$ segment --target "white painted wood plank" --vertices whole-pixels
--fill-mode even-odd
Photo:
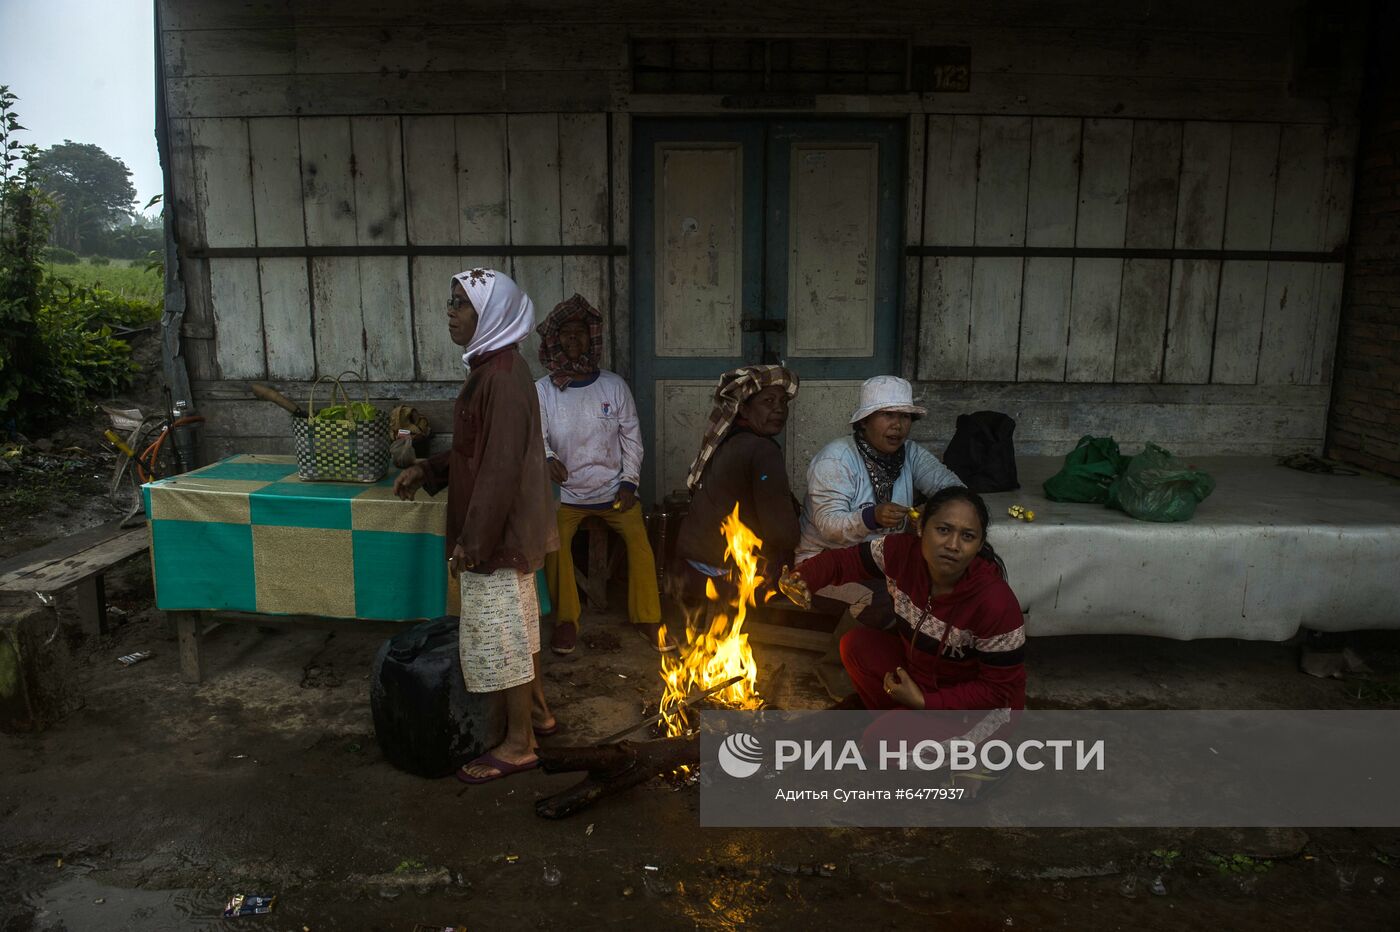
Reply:
[[[1226,250],[1262,250],[1270,248],[1272,240],[1274,198],[1276,189],[1281,126],[1270,123],[1237,123],[1231,125],[1231,145],[1224,242]],[[1261,309],[1263,298],[1261,291],[1260,298]]]
[[[1258,379],[1260,384],[1308,384],[1315,376],[1312,360],[1316,333],[1319,268],[1315,264],[1270,262],[1264,310]],[[1322,126],[1284,126],[1281,132],[1271,247],[1276,250],[1314,250],[1322,248],[1327,222],[1324,199],[1327,170],[1327,134]]]
[[[266,372],[257,259],[210,259],[209,263],[213,320],[216,332],[216,357],[222,377],[233,379],[255,379],[264,377]]]
[[[1075,243],[1079,247],[1118,248],[1124,245],[1133,126],[1130,120],[1091,119],[1084,122],[1081,153],[1081,167]],[[1075,259],[1065,380],[1079,382],[1112,381],[1122,275],[1122,259]]]
[[[1210,381],[1212,370],[1211,356],[1215,340],[1216,315],[1222,263],[1216,260],[1181,260],[1173,263],[1169,321],[1163,381],[1173,383],[1204,383]]]
[[[419,245],[448,245],[458,243],[459,225],[457,202],[457,162],[455,118],[448,116],[405,116],[403,120],[406,223],[408,242]]]
[[[1133,136],[1124,242],[1127,247],[1168,248],[1173,245],[1182,147],[1182,123],[1139,119],[1133,122]]]
[[[1268,280],[1268,263],[1263,261],[1224,261],[1221,270],[1211,380],[1214,384],[1253,385],[1257,377],[1265,294]]]
[[[1344,263],[1329,263],[1318,268],[1317,328],[1313,343],[1313,354],[1309,384],[1331,386],[1336,360],[1336,349],[1342,302],[1346,267]]]
[[[1125,245],[1131,247],[1164,248],[1172,246],[1175,228],[1183,126],[1176,122],[1141,120],[1134,122],[1127,213],[1125,225]],[[1114,381],[1155,383],[1160,380],[1169,297],[1171,268],[1168,260],[1127,259],[1123,264],[1114,365]]]
[[[468,267],[461,257],[423,256],[411,259],[414,306],[414,331],[417,378],[428,381],[460,381],[464,373],[460,349],[448,338],[446,301],[450,297],[452,277]]]
[[[561,238],[563,243],[574,245],[604,245],[607,241],[608,211],[608,147],[606,114],[560,114],[559,122],[560,200]],[[606,258],[597,256],[565,256],[561,264],[562,282],[560,293],[565,300],[576,292],[607,313]]]
[[[1348,239],[1353,198],[1354,165],[1356,160],[1358,128],[1356,123],[1339,124],[1328,128],[1323,203],[1324,221],[1321,248],[1331,250],[1345,246]]]
[[[252,175],[252,191],[258,246],[299,246],[305,243],[305,228],[302,210],[299,133],[296,118],[288,118],[249,120]]]
[[[561,240],[559,129],[558,115],[552,114],[511,115],[507,119],[511,243],[529,245],[558,244]],[[514,257],[510,274],[534,301],[537,321],[543,320],[564,297],[562,293],[562,260],[555,257]],[[521,349],[536,376],[544,374],[537,357],[538,337],[533,332]]]
[[[1123,261],[1118,322],[1113,368],[1115,382],[1155,383],[1161,380],[1163,352],[1171,281],[1171,264],[1170,260],[1128,259]]]
[[[1067,343],[1069,330],[1074,260],[1065,258],[1032,257],[1025,260],[1023,280],[1023,300],[1017,370],[1017,381],[1063,381],[1065,376]]]
[[[714,380],[658,380],[656,384],[655,427],[656,455],[652,458],[656,485],[654,498],[660,499],[674,491],[685,491],[688,470],[698,450],[712,404]]]
[[[924,259],[922,283],[922,312],[918,377],[925,380],[950,381],[968,378],[967,366],[973,271],[973,259],[968,257],[929,257]]]
[[[299,123],[301,150],[301,172],[307,245],[355,245],[357,241],[355,195],[352,171],[352,145],[349,119],[344,117],[302,118]]]
[[[927,245],[973,245],[975,234],[977,183],[977,164],[981,118],[974,116],[948,117],[933,115],[928,119],[924,228],[923,242]]]
[[[1075,245],[1082,247],[1116,248],[1124,245],[1133,127],[1132,120],[1091,119],[1084,121],[1081,157],[1081,168]]]
[[[187,119],[171,119],[168,124],[170,135],[168,155],[170,161],[172,190],[167,194],[172,198],[175,208],[176,236],[179,243],[187,247],[204,246],[202,213],[199,200],[192,144],[192,121]]]
[[[312,319],[307,260],[299,258],[268,258],[258,260],[263,319],[267,356],[267,374],[269,379],[298,380],[314,378],[315,373],[315,353],[312,335]]]
[[[971,303],[971,328],[969,338],[967,373],[969,379],[984,381],[1010,381],[1016,378],[1022,290],[1022,258],[977,257],[974,262]]]
[[[353,117],[350,122],[355,171],[354,180],[357,238],[358,245],[397,245],[405,243],[404,190],[401,135],[398,117]]]
[[[1027,246],[1066,247],[1074,246],[1079,179],[1079,163],[1082,121],[1076,118],[1037,118],[1033,120],[1027,204],[1026,241]]]
[[[1273,217],[1281,127],[1270,123],[1237,123],[1231,125],[1231,145],[1223,243],[1224,249],[1269,249],[1272,239]],[[1257,378],[1269,265],[1261,261],[1229,261],[1222,263],[1216,318],[1211,381],[1222,384],[1254,384]]]
[[[1185,124],[1183,128],[1180,189],[1176,215],[1175,247],[1180,248],[1220,249],[1223,242],[1226,213],[1226,197],[1230,171],[1231,127],[1227,124],[1193,121]]]
[[[208,119],[193,121],[191,128],[197,187],[204,223],[205,240],[210,247],[246,247],[256,245],[247,123],[241,119]]]
[[[1317,327],[1317,304],[1320,267],[1316,263],[1270,262],[1259,353],[1258,384],[1267,385],[1310,384],[1314,376],[1312,364],[1313,343]]]
[[[1287,125],[1282,128],[1279,151],[1277,188],[1275,194],[1271,248],[1275,250],[1317,250],[1322,248],[1326,225],[1326,217],[1323,210],[1324,187],[1327,177],[1326,153],[1327,149],[1327,133],[1323,126]]]
[[[1089,258],[1074,260],[1069,341],[1066,356],[1066,382],[1107,382],[1113,379],[1118,314],[1121,292],[1123,261],[1118,259]]]
[[[359,260],[352,257],[316,257],[311,259],[312,300],[316,353],[316,374],[335,376],[346,370],[365,372],[364,328],[361,307]]]
[[[410,380],[414,379],[413,337],[414,329],[409,310],[409,275],[407,258],[398,256],[360,257],[361,304],[366,346],[366,370],[368,379],[384,381]]]
[[[457,199],[459,214],[459,242],[469,246],[506,244],[511,242],[510,211],[510,190],[508,185],[506,117],[501,116],[477,115],[456,117]]]
[[[1025,243],[1030,154],[1031,119],[1027,117],[984,117],[981,121],[977,179],[975,241],[977,245],[1021,246]],[[1009,294],[1004,287],[997,289]]]
[[[816,453],[833,440],[850,434],[849,415],[859,404],[861,381],[808,379],[802,382],[800,395],[793,406],[782,442],[788,475],[794,495],[800,499],[805,495],[808,466]]]

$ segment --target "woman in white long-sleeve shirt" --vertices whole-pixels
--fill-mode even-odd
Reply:
[[[852,434],[829,443],[812,459],[807,472],[807,486],[801,519],[801,538],[796,556],[798,563],[825,550],[854,546],[902,528],[916,498],[925,498],[945,487],[964,484],[936,456],[907,438],[914,420],[928,412],[914,403],[911,384],[895,376],[878,376],[863,382],[860,402],[850,419]],[[853,618],[859,619],[868,610],[877,615],[887,596],[880,587],[854,583],[828,587],[815,595],[845,603]],[[865,619],[865,623],[880,625],[880,617]]]

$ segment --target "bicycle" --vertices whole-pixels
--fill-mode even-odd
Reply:
[[[129,508],[120,526],[134,525],[136,516],[144,512],[144,498],[141,489],[147,483],[191,470],[196,467],[191,449],[181,450],[179,441],[166,443],[180,428],[190,428],[205,422],[204,416],[188,415],[167,405],[168,413],[144,414],[138,409],[117,409],[102,406],[114,423],[112,428],[104,431],[104,436],[119,454],[109,489],[109,496],[116,506]],[[116,430],[130,430],[124,439]]]

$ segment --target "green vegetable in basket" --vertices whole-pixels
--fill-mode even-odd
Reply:
[[[355,402],[348,405],[343,404],[326,406],[317,411],[314,418],[319,421],[349,420],[354,421],[372,421],[378,412],[370,402]]]

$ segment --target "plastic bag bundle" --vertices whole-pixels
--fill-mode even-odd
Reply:
[[[1158,522],[1175,522],[1188,520],[1193,516],[1196,506],[1213,492],[1216,483],[1212,476],[1182,463],[1161,447],[1148,442],[1143,452],[1133,457],[1120,476],[1108,489],[1107,506],[1119,509],[1137,519]]]
[[[1043,484],[1046,497],[1058,502],[1107,503],[1109,487],[1132,459],[1120,454],[1116,441],[1110,437],[1095,437],[1087,435],[1081,437],[1074,450],[1067,454],[1063,468]]]

